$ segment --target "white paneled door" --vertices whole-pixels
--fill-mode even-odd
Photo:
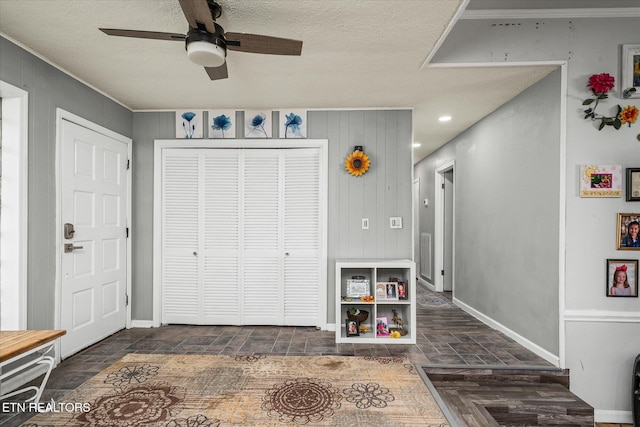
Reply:
[[[61,340],[61,357],[66,357],[125,327],[126,323],[127,247],[126,243],[127,181],[127,145],[115,139],[62,119],[61,164],[61,217],[63,224],[61,272],[61,328],[68,332]]]
[[[167,149],[162,154],[161,227],[162,323],[221,324],[318,325],[320,295],[321,238],[320,203],[320,156],[318,148],[290,149]]]

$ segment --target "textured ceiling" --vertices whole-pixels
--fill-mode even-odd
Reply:
[[[219,0],[224,12],[217,22],[227,31],[259,34],[303,40],[302,57],[291,57],[228,52],[229,79],[210,81],[204,70],[187,60],[183,42],[110,37],[98,31],[98,27],[186,33],[187,23],[177,0],[0,0],[0,33],[133,110],[169,110],[187,108],[275,109],[296,107],[313,109],[354,108],[414,108],[414,140],[423,145],[413,151],[416,162],[546,75],[551,67],[431,68],[423,66],[459,10],[467,4],[461,0]],[[450,123],[442,124],[436,119],[444,113],[455,117]]]

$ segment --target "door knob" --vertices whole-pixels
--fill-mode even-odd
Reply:
[[[77,249],[83,249],[83,246],[74,246],[73,243],[67,243],[65,244],[64,245],[64,253],[70,253]]]

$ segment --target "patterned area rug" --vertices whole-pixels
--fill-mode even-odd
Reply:
[[[441,294],[433,291],[428,288],[423,284],[419,283],[418,287],[418,291],[416,301],[418,305],[427,308],[458,308],[455,304],[447,298]]]
[[[303,425],[326,426],[448,426],[446,419],[412,364],[404,357],[354,357],[328,356],[310,357],[164,355],[130,354],[63,397],[64,403],[85,403],[77,406],[88,412],[68,412],[64,411],[41,413],[30,419],[24,426],[119,426],[134,427],[143,426],[190,427]]]

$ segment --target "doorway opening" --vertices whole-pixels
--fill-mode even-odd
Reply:
[[[435,172],[435,227],[434,232],[435,238],[434,249],[435,267],[434,282],[435,290],[438,292],[448,291],[453,293],[455,284],[454,262],[455,210],[454,162],[453,160],[439,167]]]

